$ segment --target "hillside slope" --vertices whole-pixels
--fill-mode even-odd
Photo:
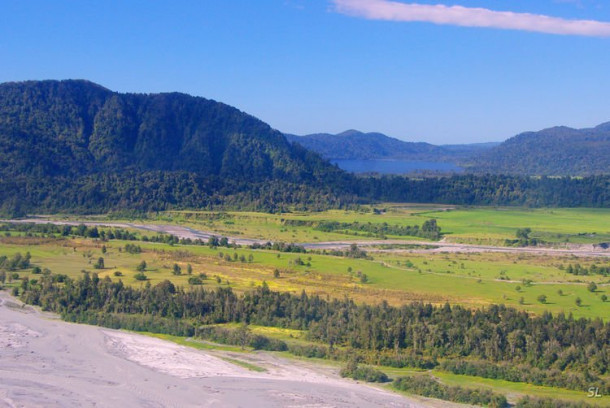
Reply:
[[[471,171],[485,173],[560,176],[578,176],[606,174],[610,173],[610,121],[593,128],[581,129],[574,129],[567,127],[555,127],[536,132],[529,132],[523,133],[509,139],[500,145],[482,154],[472,162]]]
[[[215,196],[240,195],[239,201],[255,202],[262,194],[252,192],[263,182],[268,201],[293,201],[292,195],[330,198],[330,185],[350,177],[314,153],[288,142],[282,134],[261,121],[230,106],[203,98],[176,93],[156,94],[119,94],[87,81],[69,80],[65,81],[34,81],[0,84],[0,193],[4,202],[16,191],[34,196],[36,207],[47,201],[51,207],[71,201],[96,200],[81,198],[89,193],[106,197],[101,191],[117,192],[114,199],[131,200],[130,191],[142,202],[155,202],[163,208],[177,199],[169,200],[162,193],[172,191],[187,182],[194,185],[181,191],[190,191],[189,205],[205,205],[202,199],[213,201]],[[69,194],[59,197],[60,192]]]

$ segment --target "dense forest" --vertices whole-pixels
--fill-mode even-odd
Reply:
[[[257,289],[240,295],[227,288],[213,290],[197,287],[186,290],[166,281],[154,286],[133,287],[85,273],[81,279],[73,280],[62,275],[43,275],[36,281],[22,280],[21,297],[25,301],[59,313],[68,320],[180,335],[196,336],[203,325],[233,322],[306,330],[309,339],[325,346],[323,350],[315,352],[317,356],[341,355],[345,358],[357,356],[377,364],[397,366],[435,367],[441,361],[445,370],[457,373],[583,390],[597,385],[604,394],[610,391],[610,384],[604,379],[610,366],[610,324],[601,320],[577,319],[560,314],[556,316],[546,313],[537,317],[501,305],[475,310],[446,304],[441,307],[421,303],[392,307],[384,302],[378,305],[357,304],[350,300],[324,300],[317,296],[295,295],[271,291],[265,284]],[[275,344],[280,350],[288,347]]]
[[[356,177],[337,168],[317,154],[298,145],[289,143],[284,136],[259,120],[222,103],[177,93],[159,94],[119,94],[87,81],[31,81],[0,84],[0,214],[13,216],[34,212],[61,212],[95,213],[113,211],[148,211],[189,208],[196,209],[233,208],[269,211],[308,210],[350,207],[377,201],[420,202],[477,205],[575,206],[606,207],[610,204],[610,175],[580,178],[534,178],[518,176],[474,175],[412,179],[397,176],[375,177]]]
[[[553,176],[580,176],[600,174],[607,174],[610,167],[610,122],[588,129],[574,129],[563,126],[546,129],[536,132],[528,132],[512,137],[500,145],[473,158],[470,170],[481,173],[542,175]]]

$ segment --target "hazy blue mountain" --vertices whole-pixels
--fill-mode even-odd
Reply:
[[[288,140],[298,143],[305,147],[318,153],[326,158],[337,160],[364,160],[387,159],[415,161],[457,162],[496,145],[492,143],[468,144],[460,145],[446,145],[438,146],[423,142],[407,142],[379,133],[365,133],[355,130],[349,130],[336,135],[324,133],[299,136],[287,134]]]

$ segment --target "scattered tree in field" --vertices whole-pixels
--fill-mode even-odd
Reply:
[[[587,289],[591,292],[595,292],[597,289],[597,284],[596,286],[595,282],[590,282],[587,287]]]
[[[104,244],[101,249],[101,252],[104,254],[106,254],[107,250],[106,246]]]
[[[192,275],[193,271],[193,269],[191,265],[192,264],[187,264],[187,273],[188,275]]]
[[[142,272],[146,270],[147,268],[147,264],[145,260],[142,260],[138,266],[137,266],[136,270],[140,272]]]
[[[578,296],[575,300],[575,304],[580,307],[582,304],[582,299],[579,297]]]
[[[188,283],[191,285],[200,285],[203,283],[201,278],[196,276],[192,276],[188,278]]]
[[[606,302],[608,299],[607,295],[605,294],[604,293],[601,297],[602,302]]]
[[[93,266],[96,269],[104,269],[104,259],[103,257],[99,257],[97,261]]]
[[[520,305],[524,305],[525,304],[524,297],[520,297],[519,302]]]
[[[147,280],[147,276],[142,272],[140,272],[136,274],[135,273],[134,277],[136,280],[141,281]]]
[[[276,268],[274,271],[273,276],[274,274],[274,278],[279,278],[280,276],[280,270]]]
[[[563,296],[564,294],[562,290],[563,289],[559,289],[557,292],[559,296]]]
[[[32,270],[32,274],[41,274],[42,272],[41,268],[37,266],[34,266]]]
[[[123,275],[121,271],[115,271],[114,274],[114,276],[119,277]]]
[[[539,302],[545,304],[547,300],[547,296],[543,294],[542,294],[538,296],[537,299]]]
[[[180,266],[179,265],[175,263],[172,270],[173,275],[181,275],[182,271]]]
[[[251,253],[248,257],[248,262],[252,263],[254,260],[254,258],[252,254]]]

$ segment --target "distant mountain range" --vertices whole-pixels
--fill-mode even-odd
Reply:
[[[562,176],[580,176],[610,173],[610,121],[593,128],[581,129],[574,129],[567,127],[555,127],[535,132],[525,132],[500,143],[484,143],[457,145],[436,145],[420,142],[406,142],[378,133],[363,133],[353,129],[336,135],[323,133],[302,136],[286,135],[287,139],[319,153],[323,157],[333,160],[376,160],[380,159],[414,161],[430,161],[456,164],[464,168],[466,172],[500,174]]]
[[[299,144],[318,153],[324,157],[333,160],[362,160],[385,159],[423,161],[456,162],[493,147],[500,143],[486,143],[455,145],[445,145],[439,146],[423,142],[407,142],[379,133],[365,133],[355,130],[349,130],[338,134],[331,134],[323,133],[300,136],[285,134],[288,140]]]
[[[472,159],[468,170],[479,173],[495,173],[558,176],[577,176],[603,174],[610,174],[610,121],[593,128],[575,129],[563,126],[550,128],[535,132],[526,132],[510,138],[498,146],[491,149]]]

